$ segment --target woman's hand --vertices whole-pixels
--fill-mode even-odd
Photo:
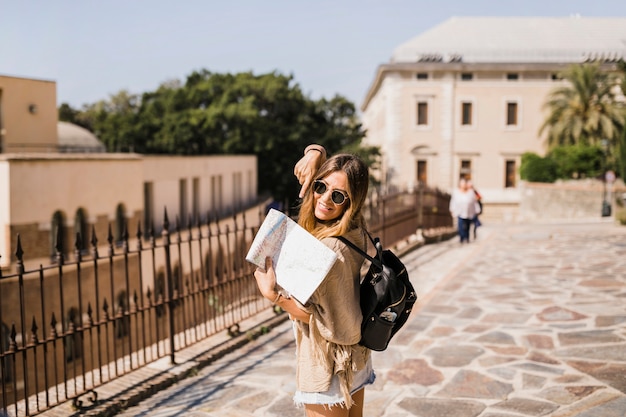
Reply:
[[[264,271],[258,267],[254,273],[254,276],[256,280],[258,288],[263,296],[271,301],[275,299],[277,295],[276,286],[276,277],[271,257],[267,257],[265,262],[266,267]]]
[[[294,169],[294,173],[302,187],[299,194],[299,198],[303,198],[312,183],[317,171],[323,162],[324,156],[320,151],[314,150],[309,150],[297,163]]]

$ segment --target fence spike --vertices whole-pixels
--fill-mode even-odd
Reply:
[[[24,272],[24,267],[23,258],[24,252],[22,248],[20,235],[18,232],[17,237],[17,246],[15,254],[17,259],[16,268],[16,269],[19,274],[23,274]]]
[[[33,316],[31,328],[31,340],[33,344],[37,344],[38,342],[37,334],[38,326],[37,327],[35,316]]]
[[[88,323],[90,327],[93,325],[93,312],[90,301],[89,303],[88,301],[87,313],[88,319]]]
[[[112,256],[114,253],[113,237],[111,223],[109,223],[108,226],[107,240],[109,248],[109,256]]]
[[[137,226],[136,237],[139,242],[141,242],[142,236],[141,222],[137,222]]]
[[[104,320],[107,321],[109,317],[109,313],[108,312],[109,308],[108,303],[106,298],[105,296],[103,303],[103,307],[102,307],[104,314]]]
[[[95,225],[92,225],[91,241],[89,242],[91,243],[93,247],[97,247],[98,240],[96,234]]]
[[[23,253],[21,242],[21,238],[19,233],[17,233],[17,248],[15,253],[16,257],[20,262],[23,261],[23,257],[24,251]]]
[[[17,344],[16,339],[17,334],[15,324],[13,322],[10,333],[9,335],[10,339],[8,350],[8,352],[15,352],[17,348]]]
[[[166,207],[164,207],[164,218],[163,225],[164,231],[165,231],[169,232],[169,220]]]
[[[82,245],[82,239],[80,233],[81,232],[76,232],[74,245],[75,251],[75,255],[78,262],[80,262],[82,257],[81,255]]]
[[[92,255],[94,260],[98,259],[99,256],[97,246],[98,240],[96,236],[95,225],[92,225],[92,229],[91,238],[90,242],[92,246]]]

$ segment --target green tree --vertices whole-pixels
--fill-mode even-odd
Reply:
[[[556,147],[549,151],[546,157],[554,162],[557,169],[556,174],[558,178],[566,179],[579,178],[590,178],[602,175],[604,160],[604,155],[603,150],[600,146],[594,145],[581,145],[567,145]]]
[[[329,99],[312,100],[303,94],[293,77],[275,73],[256,75],[250,72],[234,74],[218,74],[204,69],[190,73],[184,83],[174,80],[162,84],[156,91],[135,95],[122,91],[108,99],[86,106],[75,114],[75,119],[95,133],[106,144],[108,151],[131,151],[150,154],[204,155],[209,154],[253,154],[258,156],[259,190],[282,200],[297,197],[299,186],[290,168],[300,157],[305,146],[311,143],[318,143],[326,147],[331,154],[341,151],[358,151],[360,155],[373,164],[377,162],[378,148],[360,148],[364,132],[357,118],[354,104],[339,95]],[[71,114],[65,107],[64,112]]]
[[[531,152],[527,152],[521,155],[520,174],[520,178],[527,181],[536,182],[542,182],[549,183],[553,182],[558,178],[557,173],[558,169],[556,163],[551,159],[547,157],[543,157]]]
[[[548,147],[553,148],[557,146],[574,144],[595,145],[600,144],[601,140],[607,139],[611,145],[616,145],[621,131],[624,126],[624,113],[616,102],[615,91],[616,82],[613,76],[603,71],[597,63],[570,66],[561,75],[569,84],[557,88],[550,93],[544,107],[550,112],[540,129],[540,133],[547,132]]]

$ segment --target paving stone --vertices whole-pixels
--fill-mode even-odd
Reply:
[[[567,405],[577,401],[587,396],[592,394],[599,389],[603,389],[605,387],[597,386],[554,386],[546,389],[537,394],[537,396],[558,404]]]
[[[593,359],[626,362],[626,343],[620,344],[613,344],[606,346],[595,346],[572,348],[563,349],[555,351],[554,355],[558,357],[567,358]]]
[[[579,417],[624,417],[626,410],[626,398],[619,398],[593,408],[582,413],[577,416]]]
[[[512,362],[513,361],[517,360],[516,358],[500,356],[492,356],[488,357],[483,357],[479,359],[479,363],[482,367],[486,367],[486,368]]]
[[[544,335],[531,334],[524,336],[525,343],[526,341],[527,346],[538,349],[554,349],[554,344],[552,336]]]
[[[624,341],[624,339],[614,334],[612,330],[591,330],[587,331],[564,333],[559,333],[558,338],[561,345],[589,344],[592,343],[596,344],[601,343],[615,343]]]
[[[491,323],[510,324],[521,324],[525,323],[530,319],[531,315],[527,314],[517,313],[498,313],[496,314],[491,314],[487,315],[483,318],[483,322]]]
[[[548,378],[541,376],[524,373],[522,375],[522,387],[525,389],[537,389],[542,388],[545,384]]]
[[[444,416],[465,417],[477,417],[485,409],[485,405],[481,403],[473,401],[451,400],[446,400],[426,398],[405,398],[398,403],[399,406],[413,415],[423,417],[440,417]]]
[[[558,408],[557,404],[524,398],[511,398],[496,404],[492,407],[517,412],[531,416],[543,416],[554,411]]]
[[[580,320],[588,317],[584,315],[571,310],[556,306],[552,306],[543,310],[537,316],[540,320],[548,322],[553,321],[569,321]]]
[[[577,361],[571,361],[567,363],[577,369],[592,376],[597,379],[608,384],[614,388],[626,394],[626,364],[604,363]]]
[[[537,362],[554,365],[557,365],[561,362],[545,354],[539,352],[533,351],[532,350],[527,357],[529,361]]]
[[[615,315],[611,316],[602,316],[596,317],[595,322],[596,327],[605,327],[614,326],[620,324],[626,323],[626,315]]]
[[[436,384],[444,380],[443,374],[439,371],[429,366],[424,360],[418,359],[410,359],[401,362],[388,372],[388,379],[398,384],[418,384],[427,386]]]
[[[478,337],[473,340],[481,343],[491,343],[502,344],[515,345],[515,339],[509,334],[505,333],[501,331],[494,331]]]
[[[461,398],[459,397],[474,398],[499,399],[504,398],[514,390],[511,384],[504,383],[474,371],[464,370],[457,372],[451,381],[445,385],[443,389],[436,394],[439,396],[454,398]]]
[[[483,354],[484,350],[476,346],[462,345],[458,345],[454,346],[436,347],[424,352],[433,358],[432,361],[433,365],[445,367],[460,367],[469,364],[476,358]]]

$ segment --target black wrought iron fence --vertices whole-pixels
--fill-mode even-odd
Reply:
[[[240,322],[268,308],[270,304],[259,295],[253,275],[253,267],[243,259],[265,214],[264,210],[236,214],[230,219],[180,226],[177,221],[170,232],[170,224],[165,211],[163,230],[159,237],[151,231],[144,233],[139,226],[134,237],[124,232],[121,247],[114,240],[110,227],[104,244],[100,243],[93,228],[88,251],[77,234],[72,256],[63,255],[63,242],[57,241],[56,259],[45,266],[32,267],[26,260],[27,248],[23,248],[18,234],[14,268],[8,273],[0,271],[0,352],[1,406],[6,414],[18,416],[34,415],[66,401],[73,401],[76,407],[87,406],[96,401],[98,387],[164,357],[175,363],[177,351],[223,331],[236,335]],[[368,209],[371,232],[382,236],[388,246],[415,232],[418,227],[439,227],[453,224],[447,209],[449,195],[425,188],[414,192],[371,199]]]

